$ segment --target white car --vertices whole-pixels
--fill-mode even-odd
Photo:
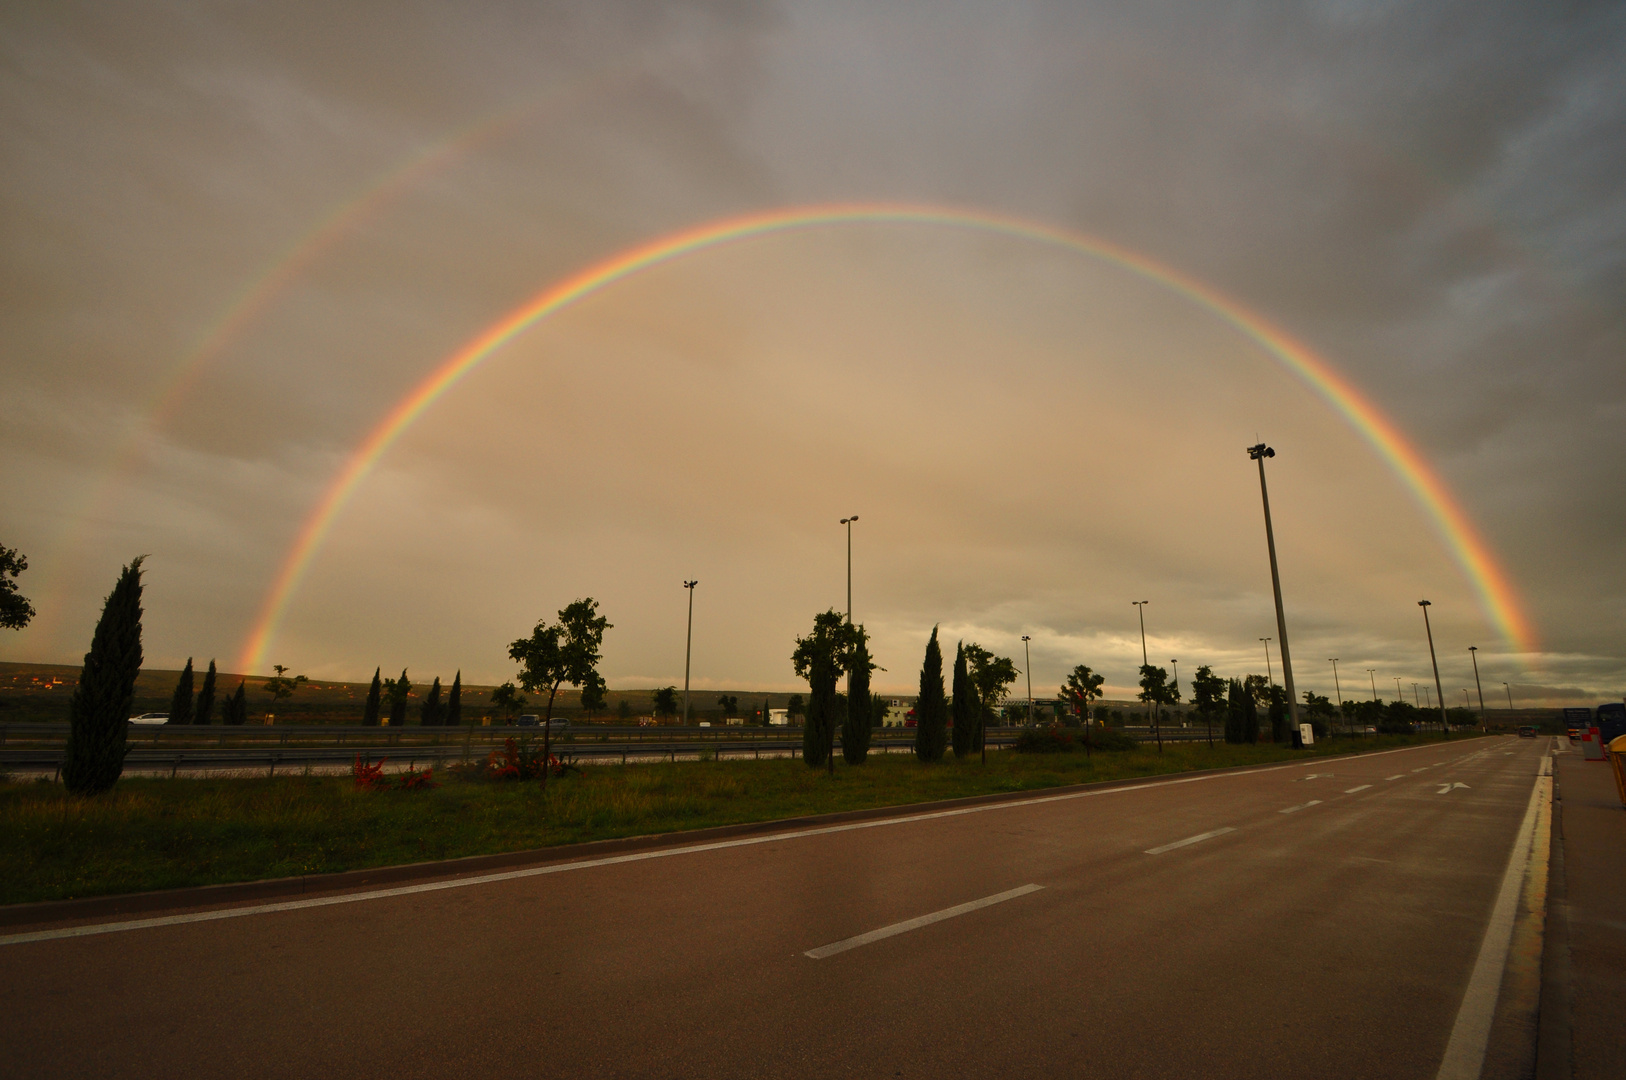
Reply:
[[[129,723],[142,726],[163,725],[168,723],[169,713],[157,712],[150,712],[129,718]]]

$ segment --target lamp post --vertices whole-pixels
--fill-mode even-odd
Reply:
[[[1276,553],[1274,543],[1264,466],[1264,459],[1274,456],[1274,450],[1263,443],[1248,448],[1249,457],[1257,462],[1259,475],[1278,627],[1277,637],[1284,669],[1284,681],[1292,733],[1292,742],[1295,748],[1302,746],[1299,730],[1298,704],[1296,700]]]
[[[684,703],[684,726],[689,725],[690,709],[690,664],[692,653],[692,619],[694,590],[698,580],[685,580],[683,584],[689,595],[688,612],[688,627],[686,640]]]
[[[1333,666],[1333,671],[1335,679],[1335,694],[1338,700],[1338,710],[1340,718],[1344,718],[1342,704],[1341,689],[1338,676],[1337,667],[1338,658],[1329,658]]]
[[[1264,643],[1266,657],[1267,659],[1267,679],[1269,684],[1273,684],[1273,670],[1271,666],[1269,643],[1272,639],[1268,637],[1262,637],[1258,639]]]
[[[1372,697],[1375,704],[1378,700],[1378,696],[1375,687],[1375,669],[1366,669],[1369,673],[1369,680],[1371,684]]]
[[[1503,684],[1507,694],[1508,700],[1508,706],[1510,713],[1513,711],[1513,701],[1509,684],[1505,682]]]
[[[1403,700],[1403,692],[1400,677],[1395,677],[1396,687],[1397,685],[1396,700]]]
[[[1487,730],[1483,697],[1482,686],[1477,666],[1477,646],[1470,646],[1469,649],[1472,660],[1479,703],[1479,714],[1482,730]]]
[[[1029,645],[1030,636],[1024,634],[1021,639],[1024,643],[1025,670],[1028,692],[1028,707],[1027,721],[1029,726],[1033,726],[1035,722],[1031,678],[1031,657]]]
[[[1137,608],[1140,618],[1140,631],[1143,649],[1143,666],[1147,666],[1150,662],[1147,658],[1147,652],[1144,625],[1144,607],[1150,601],[1131,602]]]
[[[1413,681],[1414,695],[1414,706],[1420,710],[1422,707],[1422,697],[1418,683]]]
[[[1445,737],[1449,738],[1449,726],[1446,713],[1445,700],[1441,684],[1429,620],[1428,611],[1431,602],[1425,599],[1418,602],[1423,611],[1435,682],[1435,692],[1438,699],[1443,733]]]
[[[847,623],[852,624],[852,535],[851,524],[859,519],[857,514],[842,518],[839,523],[847,526]]]

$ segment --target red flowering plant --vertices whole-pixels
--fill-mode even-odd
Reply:
[[[432,779],[433,769],[429,768],[421,772],[410,766],[406,773],[402,774],[398,777],[399,787],[403,790],[423,790],[430,789],[440,786]]]
[[[533,746],[528,738],[518,740],[509,736],[502,749],[492,751],[488,757],[485,770],[486,778],[495,781],[541,779],[546,772],[559,777],[575,768],[572,763],[562,763],[558,757],[544,752]]]
[[[383,774],[383,766],[387,758],[381,759],[375,764],[370,762],[364,764],[359,753],[355,758],[352,769],[352,775],[355,786],[363,790],[385,790],[390,786],[388,780]]]

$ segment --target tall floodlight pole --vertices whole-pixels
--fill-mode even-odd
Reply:
[[[1402,682],[1400,677],[1395,677],[1396,687],[1397,685],[1396,700],[1403,700]]]
[[[1284,681],[1294,746],[1300,745],[1298,708],[1292,674],[1288,639],[1285,624],[1285,616],[1275,549],[1264,467],[1265,458],[1274,456],[1274,450],[1263,443],[1248,448],[1249,457],[1257,462],[1259,475],[1278,627],[1277,637],[1284,669]]]
[[[1374,703],[1378,701],[1378,696],[1375,687],[1375,669],[1366,669],[1369,673],[1369,679],[1371,684],[1372,696]]]
[[[1510,713],[1513,711],[1513,701],[1509,684],[1505,682],[1503,682],[1504,688],[1507,694],[1508,701],[1508,705]]]
[[[1273,684],[1273,670],[1271,663],[1269,647],[1269,643],[1272,639],[1268,637],[1262,637],[1258,639],[1264,643],[1265,652],[1267,660],[1267,680],[1269,684]]]
[[[1341,687],[1339,681],[1337,669],[1338,658],[1328,658],[1333,666],[1333,671],[1335,679],[1335,694],[1338,700],[1338,711],[1340,718],[1344,718],[1342,706]]]
[[[850,625],[852,621],[852,535],[851,524],[859,519],[857,514],[840,519],[840,523],[847,527],[847,620]]]
[[[1023,635],[1021,639],[1024,643],[1024,650],[1028,695],[1028,707],[1027,721],[1029,725],[1034,725],[1035,721],[1031,674],[1031,656],[1029,644],[1031,636]]]
[[[1146,642],[1144,624],[1144,607],[1150,601],[1131,602],[1136,606],[1140,617],[1140,631],[1143,649],[1143,667],[1149,665]]]
[[[1477,666],[1477,646],[1470,646],[1469,651],[1472,658],[1479,704],[1479,714],[1482,730],[1487,730],[1487,725],[1485,715],[1485,708],[1483,698],[1482,686]]]
[[[1438,701],[1443,732],[1445,737],[1449,738],[1449,727],[1446,712],[1445,699],[1441,684],[1429,620],[1428,611],[1431,602],[1425,599],[1418,602],[1423,611],[1425,619],[1425,627],[1429,644],[1434,677],[1436,685],[1435,690]]]
[[[689,725],[690,711],[690,664],[692,652],[692,621],[694,590],[698,580],[685,580],[683,584],[689,595],[688,612],[688,626],[686,640],[684,701],[684,726]]]
[[[1422,695],[1418,683],[1413,681],[1414,693],[1414,706],[1421,710],[1422,706]]]

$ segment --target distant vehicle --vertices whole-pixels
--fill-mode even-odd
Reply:
[[[1537,738],[1537,728],[1533,725],[1522,725],[1517,729],[1517,733],[1520,738]]]
[[[167,724],[170,714],[163,712],[148,712],[129,718],[128,723],[145,726],[162,725]]]
[[[517,725],[523,727],[541,727],[546,726],[549,730],[557,730],[566,728],[570,725],[568,719],[561,717],[553,717],[544,725],[539,714],[524,714],[518,717]]]
[[[708,728],[712,726],[712,723],[709,721],[700,721],[698,726],[704,728]]]
[[[1599,728],[1603,745],[1607,747],[1612,740],[1622,735],[1626,735],[1626,705],[1618,701],[1598,706],[1595,712],[1595,725]]]

